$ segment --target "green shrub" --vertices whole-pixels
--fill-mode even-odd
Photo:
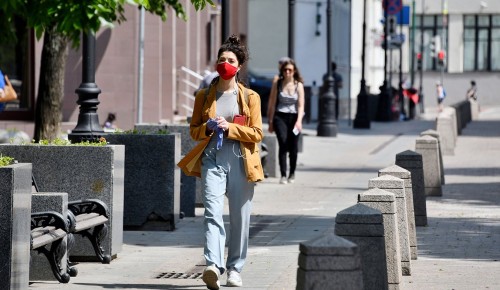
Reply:
[[[14,162],[14,158],[8,156],[4,156],[0,154],[0,167],[5,166],[7,166],[13,163]]]
[[[29,144],[32,145],[48,145],[63,146],[67,146],[71,145],[76,146],[105,146],[108,144],[105,138],[101,137],[98,141],[94,142],[86,141],[79,142],[77,143],[73,143],[70,141],[65,139],[57,138],[51,141],[47,140],[40,140],[37,144],[34,140]]]

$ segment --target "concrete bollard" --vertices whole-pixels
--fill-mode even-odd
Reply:
[[[476,100],[470,99],[469,99],[471,111],[471,120],[478,120],[479,118],[479,114],[480,110],[479,108],[479,104]]]
[[[406,206],[408,221],[408,226],[410,243],[410,247],[411,259],[416,260],[417,258],[417,250],[416,229],[415,222],[414,203],[413,199],[414,195],[413,193],[412,186],[411,175],[409,171],[403,168],[396,165],[392,165],[378,171],[379,176],[390,175],[401,179],[404,181],[405,191],[405,196]]]
[[[388,290],[387,263],[385,256],[385,246],[383,217],[381,211],[359,203],[337,213],[335,221],[335,234],[352,242],[358,245],[360,251],[362,268],[363,284],[365,290]],[[329,289],[328,287],[323,289]]]
[[[363,277],[361,267],[361,260],[359,247],[350,241],[335,235],[332,232],[311,240],[300,244],[299,265],[297,273],[297,290],[321,290],[325,289],[340,290],[348,289],[353,290],[363,290]]]
[[[407,213],[406,206],[405,189],[404,182],[402,179],[389,175],[384,175],[369,180],[368,185],[369,189],[377,188],[391,192],[395,195],[397,218],[397,225],[398,229],[400,250],[402,275],[407,276],[411,276],[411,262],[409,234]]]
[[[278,154],[279,148],[277,138],[275,134],[265,134],[263,141],[264,144],[266,144],[268,150],[268,154],[266,158],[265,172],[267,173],[269,177],[280,177],[279,160]]]
[[[400,153],[396,154],[396,165],[407,170],[411,173],[411,185],[413,200],[415,226],[427,226],[426,200],[424,178],[423,164],[422,159],[422,155],[416,152],[409,150],[407,150]]]
[[[442,149],[444,155],[454,155],[454,151],[456,143],[457,133],[455,110],[448,107],[443,109],[443,110],[438,116],[436,120],[436,131],[440,133]]]
[[[384,230],[385,248],[389,289],[399,289],[399,285],[402,279],[401,260],[401,256],[399,242],[399,233],[397,225],[397,219],[398,219],[396,211],[395,196],[393,193],[381,189],[375,188],[359,194],[358,197],[358,202],[360,203],[381,211],[383,218]]]
[[[425,192],[426,196],[442,196],[442,190],[440,176],[441,176],[439,164],[439,155],[438,150],[437,139],[430,136],[423,136],[416,139],[416,143],[415,152],[419,153],[422,155],[424,174],[424,178]]]
[[[420,136],[424,136],[428,135],[437,139],[438,143],[439,161],[441,177],[441,184],[445,184],[444,170],[443,159],[442,147],[441,142],[441,138],[439,132],[438,132],[435,130],[430,129],[422,132],[421,132]]]

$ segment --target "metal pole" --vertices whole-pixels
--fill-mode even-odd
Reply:
[[[442,28],[441,35],[442,33],[441,40],[442,45],[441,50],[446,51],[446,38],[447,14],[447,5],[446,0],[442,0]],[[444,90],[444,82],[443,84],[444,79],[445,63],[445,59],[443,59],[443,63],[441,66],[441,82],[440,82]]]
[[[424,104],[423,82],[423,71],[426,57],[427,57],[424,52],[424,26],[425,4],[425,0],[422,0],[422,9],[420,25],[421,35],[420,47],[420,51],[422,59],[422,64],[419,72],[420,76],[419,97],[420,109],[420,113],[425,113]]]
[[[294,14],[295,6],[295,0],[289,0],[288,11],[288,56],[293,59],[294,59],[294,44],[295,24]]]
[[[95,82],[95,43],[96,39],[94,33],[90,31],[83,34],[82,61],[82,82],[75,92],[77,93],[79,97],[77,102],[80,106],[80,108],[77,125],[68,136],[68,138],[71,142],[76,143],[84,141],[96,141],[105,134],[98,120],[97,109],[99,103],[98,96],[101,92]]]
[[[376,117],[377,121],[391,121],[392,119],[391,113],[392,93],[392,89],[390,85],[387,80],[387,69],[388,55],[387,51],[388,47],[388,16],[386,12],[386,18],[384,22],[384,80],[382,86],[380,87],[380,91],[378,104]]]
[[[357,111],[356,116],[353,123],[353,128],[360,129],[370,129],[370,120],[368,112],[368,94],[366,90],[365,71],[365,54],[366,32],[366,0],[364,0],[363,16],[362,37],[362,51],[361,60],[362,68],[361,72],[360,91],[357,97]]]
[[[140,9],[139,33],[139,61],[138,82],[138,86],[137,109],[137,123],[142,123],[143,109],[143,95],[144,61],[144,24],[145,10],[142,6]]]
[[[403,50],[403,44],[402,41],[399,50],[399,78],[398,93],[398,97],[400,101],[400,114],[404,114],[406,119],[408,116],[405,112],[405,101],[403,91],[403,78],[402,74]],[[400,14],[400,35],[404,34],[403,33],[403,9],[401,9]]]
[[[221,27],[222,31],[222,38],[221,42],[224,42],[230,35],[230,0],[222,0],[221,9],[222,17],[222,23]]]
[[[410,79],[411,87],[414,88],[415,74],[415,14],[416,16],[415,7],[415,0],[412,1],[412,6],[411,10],[412,12],[411,16],[412,14],[411,24],[412,22],[410,35],[411,55],[411,60],[410,73],[411,71]]]
[[[336,97],[333,90],[334,84],[334,79],[332,75],[331,64],[331,17],[332,13],[331,6],[331,0],[327,0],[327,70],[326,89],[324,93],[320,98],[320,112],[319,121],[317,129],[317,136],[325,136],[336,137],[337,133],[337,126],[335,116],[335,101]]]

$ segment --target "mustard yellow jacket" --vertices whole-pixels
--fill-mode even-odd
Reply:
[[[261,162],[258,143],[262,142],[263,136],[260,95],[238,83],[238,97],[239,113],[246,116],[246,122],[245,126],[233,123],[229,123],[229,128],[227,132],[227,138],[240,141],[241,152],[242,152],[247,179],[250,182],[256,182],[264,179],[264,175]],[[200,90],[196,95],[190,127],[190,133],[192,138],[196,141],[201,141],[177,164],[186,175],[201,177],[201,165],[202,153],[209,142],[213,132],[206,136],[208,119],[216,117],[216,89],[214,85],[209,88]],[[245,92],[248,97],[248,104],[245,98]],[[208,95],[204,92],[209,89]]]

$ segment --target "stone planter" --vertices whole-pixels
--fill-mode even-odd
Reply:
[[[180,201],[180,211],[187,217],[195,217],[195,208],[198,203],[202,207],[201,190],[201,186],[200,179],[192,176],[187,176],[181,171]],[[191,137],[189,131],[189,124],[148,124],[145,123],[141,124],[136,124],[135,129],[141,132],[146,132],[150,134],[154,134],[162,131],[166,131],[170,133],[180,133],[181,143],[181,156],[186,155],[190,150],[196,146],[198,142],[194,141]]]
[[[123,193],[124,171],[124,161],[125,147],[120,145],[106,146],[78,146],[32,145],[22,145],[0,144],[0,154],[8,155],[19,161],[33,164],[33,172],[40,192],[68,192],[68,201],[92,198],[99,199],[108,205],[110,212],[109,233],[104,241],[103,246],[105,253],[109,253],[114,259],[121,250],[123,241]],[[71,261],[97,261],[92,245],[88,240],[76,235],[74,248],[71,253]]]
[[[180,133],[173,134],[108,134],[105,139],[111,144],[120,144],[125,145],[124,218],[124,228],[131,230],[173,230],[180,214],[180,170],[176,165],[180,159],[181,143]]]
[[[0,251],[3,255],[0,255],[0,289],[21,290],[27,289],[29,284],[30,241],[31,201],[31,178],[32,164],[15,164],[8,166],[0,167]]]

